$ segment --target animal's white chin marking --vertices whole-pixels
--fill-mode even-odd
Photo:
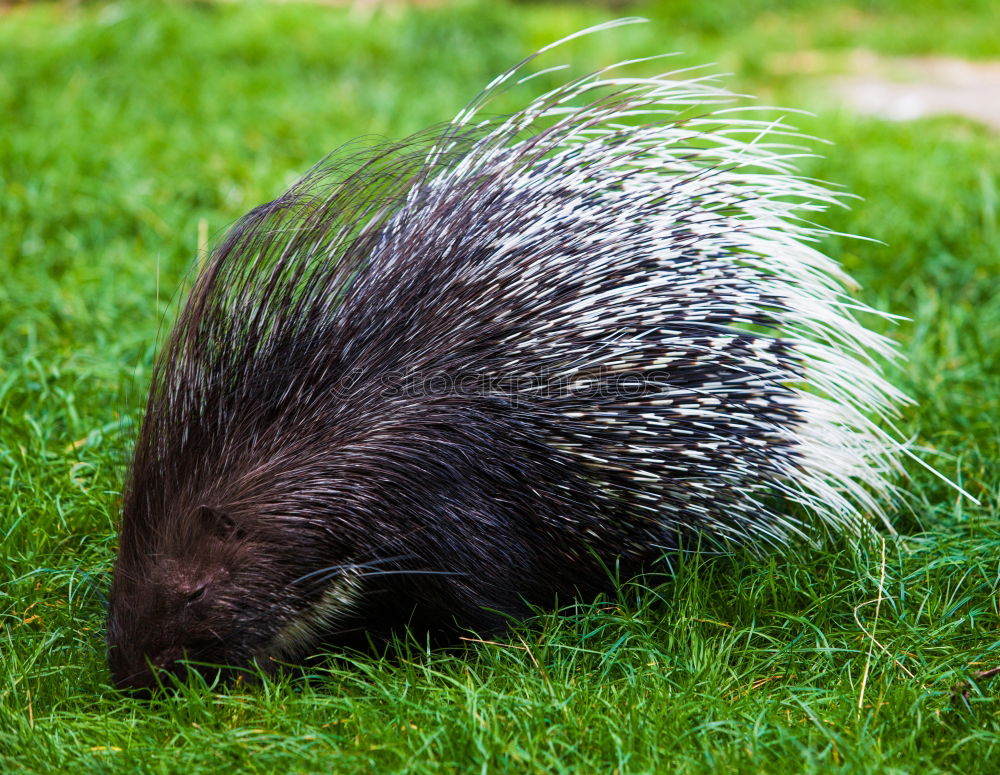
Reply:
[[[309,607],[295,615],[273,638],[269,647],[265,650],[268,656],[278,659],[293,657],[315,644],[322,633],[333,625],[336,621],[352,611],[359,601],[362,591],[360,571],[354,570],[345,570],[332,581],[317,601]]]

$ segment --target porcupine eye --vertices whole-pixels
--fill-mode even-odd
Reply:
[[[213,588],[228,581],[229,573],[221,564],[214,567],[206,567],[192,568],[183,572],[183,576],[177,579],[174,584],[177,600],[183,608],[194,608],[210,597]]]
[[[205,581],[192,591],[188,593],[186,600],[187,604],[195,603],[204,598],[209,582]]]

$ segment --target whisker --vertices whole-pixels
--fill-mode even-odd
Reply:
[[[328,566],[303,575],[292,581],[289,585],[295,585],[312,577],[330,572],[334,573],[351,570],[359,570],[377,567],[390,562],[408,559],[412,559],[414,555],[399,555],[361,563],[347,563]]]

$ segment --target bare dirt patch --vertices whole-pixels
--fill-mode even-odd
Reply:
[[[832,93],[857,112],[903,121],[936,115],[959,115],[974,119],[1000,131],[1000,61],[977,62],[959,59],[934,57],[908,58],[885,58],[866,52],[858,52],[850,57],[849,73],[831,80]]]

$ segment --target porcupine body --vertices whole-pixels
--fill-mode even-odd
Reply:
[[[126,488],[119,557],[113,579],[108,637],[112,674],[121,687],[150,687],[158,669],[181,673],[180,659],[234,667],[297,660],[353,637],[382,637],[403,625],[447,635],[465,627],[486,632],[535,605],[608,589],[610,568],[636,573],[678,547],[779,546],[814,529],[853,530],[880,510],[896,445],[868,418],[889,413],[902,397],[877,374],[870,357],[892,354],[887,342],[855,322],[839,268],[809,245],[819,232],[802,218],[836,199],[826,190],[795,176],[781,128],[722,107],[732,98],[704,78],[622,78],[610,70],[569,82],[510,117],[485,119],[480,109],[517,67],[498,80],[447,127],[392,146],[332,156],[281,197],[247,214],[209,256],[158,358]]]

